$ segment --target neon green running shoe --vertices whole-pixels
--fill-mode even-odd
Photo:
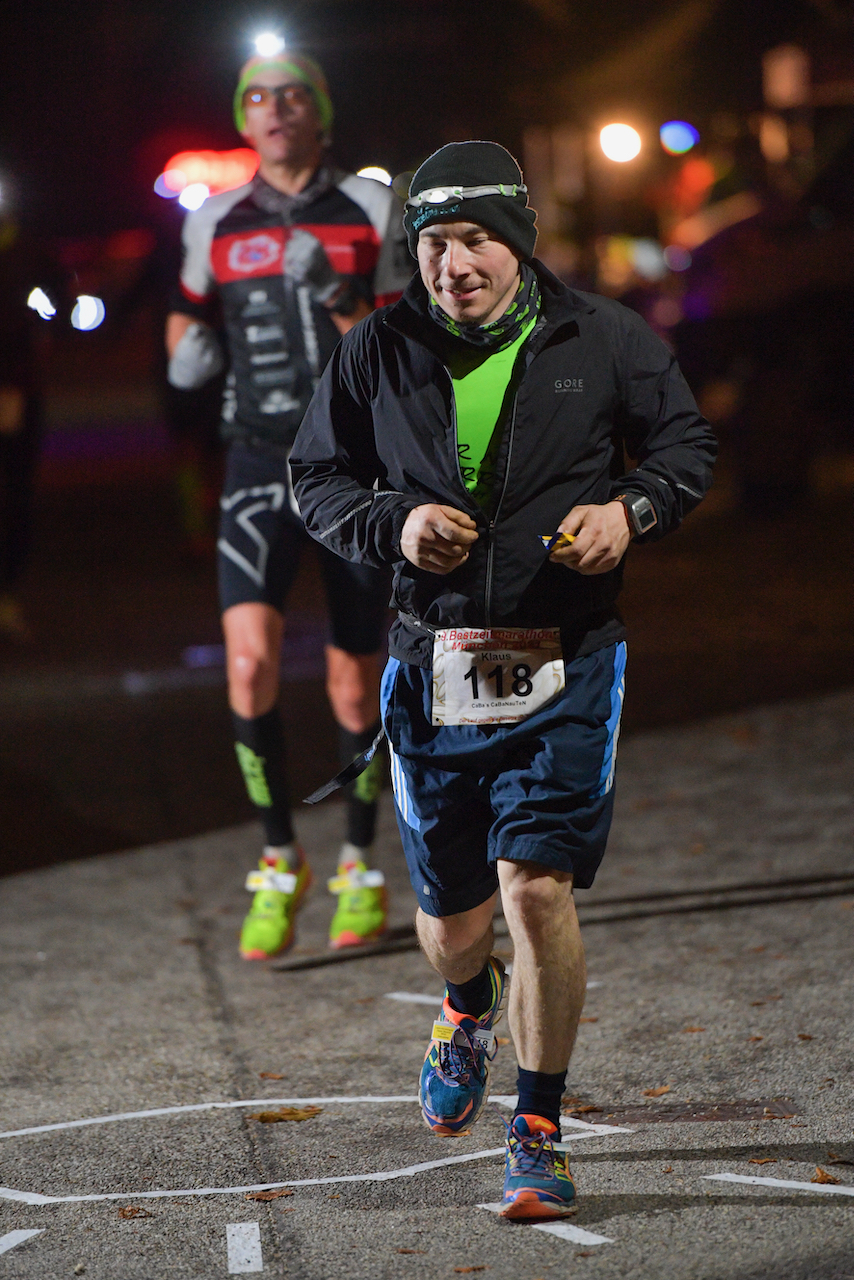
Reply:
[[[293,939],[295,914],[314,877],[300,849],[300,861],[297,871],[291,871],[283,858],[272,861],[263,856],[259,863],[259,869],[248,874],[245,887],[254,893],[253,903],[241,929],[239,948],[241,956],[248,960],[265,960],[287,949]]]
[[[383,873],[367,867],[362,851],[350,844],[345,844],[339,857],[338,874],[327,882],[329,891],[338,897],[338,904],[330,925],[329,944],[334,949],[362,945],[375,939],[385,932],[387,917],[387,899]]]

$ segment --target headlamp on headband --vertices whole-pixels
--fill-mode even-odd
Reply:
[[[417,208],[426,205],[440,206],[453,200],[473,199],[493,195],[500,195],[513,197],[519,194],[527,195],[527,187],[522,184],[499,184],[493,185],[466,187],[445,187],[426,190],[406,200],[406,207]]]

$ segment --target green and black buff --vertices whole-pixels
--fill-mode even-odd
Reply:
[[[485,325],[468,325],[459,323],[446,314],[431,296],[429,303],[429,313],[432,319],[451,336],[462,341],[470,347],[492,353],[502,350],[516,341],[527,326],[540,315],[541,301],[539,286],[533,269],[524,262],[520,264],[520,281],[516,295],[505,313],[495,321]]]

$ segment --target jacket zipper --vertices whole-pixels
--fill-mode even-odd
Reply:
[[[453,386],[453,378],[450,370],[443,362],[442,367],[448,377],[451,394],[451,423],[453,434],[453,449],[458,478],[462,490],[471,503],[470,495],[462,475],[459,457],[458,425],[457,420],[456,401]],[[472,513],[474,519],[476,513]]]
[[[493,534],[509,481],[510,468],[517,410],[518,392],[518,387],[513,400],[504,479],[498,502],[487,529],[488,542],[487,553],[486,576],[484,594],[484,619],[486,628],[491,627],[491,606],[494,547]]]

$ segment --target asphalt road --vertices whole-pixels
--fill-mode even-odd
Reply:
[[[634,735],[622,746],[613,839],[596,888],[580,897],[592,984],[567,1087],[580,1202],[564,1236],[503,1222],[484,1207],[500,1198],[502,1125],[515,1077],[512,1042],[500,1049],[491,1083],[498,1100],[467,1137],[441,1140],[424,1129],[412,1098],[435,1006],[388,998],[394,992],[440,998],[441,984],[414,950],[320,967],[332,901],[320,886],[333,867],[341,814],[335,803],[306,815],[301,828],[320,882],[300,917],[295,959],[310,967],[287,971],[240,962],[235,936],[247,899],[239,884],[257,852],[258,832],[251,825],[5,878],[0,906],[3,1009],[0,1228],[0,1277],[123,1280],[228,1276],[252,1269],[291,1280],[371,1280],[482,1274],[486,1280],[544,1280],[550,1276],[662,1280],[850,1280],[854,1275],[854,1152],[851,1038],[852,979],[854,694],[845,692]],[[413,905],[386,795],[378,859],[392,886],[393,920],[404,943]],[[313,1099],[320,1112],[305,1120],[262,1123],[254,1115]],[[246,1198],[270,1183],[292,1193],[265,1200]],[[814,1183],[817,1165],[835,1182]]]

